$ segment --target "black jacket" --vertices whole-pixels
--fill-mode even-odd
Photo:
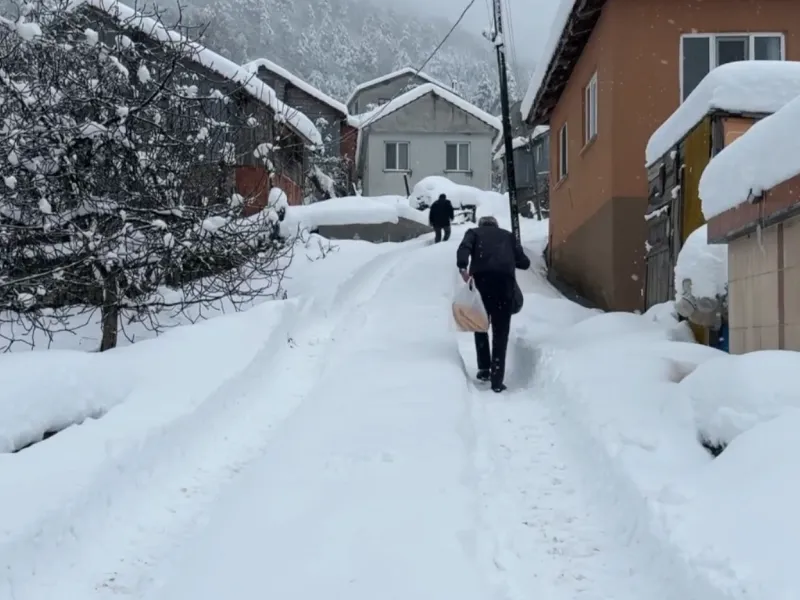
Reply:
[[[457,265],[459,269],[466,269],[469,265],[469,270],[472,275],[484,273],[491,273],[506,274],[515,277],[515,269],[528,269],[531,263],[521,247],[516,242],[512,233],[494,225],[484,225],[467,231],[457,251]]]
[[[451,202],[447,199],[438,199],[430,205],[429,216],[429,224],[433,227],[443,228],[449,225],[454,218],[454,210]]]

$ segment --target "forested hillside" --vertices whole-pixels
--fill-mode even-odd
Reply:
[[[208,24],[204,36],[207,45],[237,61],[244,61],[265,57],[291,70],[335,98],[345,100],[355,85],[401,67],[420,65],[446,34],[451,24],[444,20],[397,12],[362,0],[316,0],[312,2],[293,0],[192,0],[184,10],[184,21],[193,25]],[[463,96],[489,112],[498,113],[497,72],[493,47],[484,38],[457,30],[424,70],[458,90]],[[517,97],[516,82],[512,79],[512,98]],[[165,8],[167,0],[160,0]]]

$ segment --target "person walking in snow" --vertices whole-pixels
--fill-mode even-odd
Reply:
[[[465,282],[472,278],[486,308],[492,333],[491,348],[488,332],[474,333],[478,366],[477,379],[491,382],[491,389],[497,393],[504,391],[505,364],[511,317],[521,306],[521,292],[516,284],[515,269],[530,269],[530,260],[516,241],[512,233],[499,227],[497,220],[492,216],[480,218],[478,226],[467,231],[457,250],[457,266]]]
[[[429,211],[429,225],[434,228],[435,234],[435,243],[442,241],[442,233],[444,233],[444,241],[449,240],[451,233],[451,224],[454,218],[454,210],[452,204],[443,192],[432,204]]]

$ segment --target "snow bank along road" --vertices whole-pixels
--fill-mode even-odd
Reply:
[[[240,374],[212,393],[198,411],[153,436],[99,500],[72,512],[65,535],[36,540],[9,553],[6,586],[14,600],[51,600],[55,598],[142,598],[149,600],[248,598],[314,599],[493,600],[541,599],[694,600],[672,588],[670,568],[607,525],[606,507],[596,506],[583,481],[581,457],[564,440],[543,399],[534,397],[530,372],[532,356],[523,346],[512,348],[509,381],[512,393],[499,398],[472,385],[473,358],[470,347],[460,347],[447,317],[453,282],[454,243],[426,246],[417,241],[377,256],[338,288],[297,308],[289,339],[268,339],[261,353]]]

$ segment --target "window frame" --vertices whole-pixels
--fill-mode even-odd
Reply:
[[[410,171],[410,142],[406,141],[384,141],[384,172],[395,172],[406,173]],[[391,145],[395,146],[395,157],[396,163],[395,168],[389,168],[388,164],[387,147]],[[407,163],[404,169],[400,167],[400,154],[399,149],[403,144],[407,147],[406,155]]]
[[[587,145],[595,139],[598,135],[598,74],[596,70],[584,88],[584,145]]]
[[[471,172],[471,143],[467,141],[445,141],[445,172],[452,173],[467,173]],[[447,152],[449,146],[456,146],[456,169],[449,169],[447,163]],[[460,150],[461,146],[467,146],[467,164],[466,168],[462,168],[461,161],[461,154]]]
[[[781,61],[786,61],[786,37],[783,32],[723,32],[689,33],[681,34],[679,41],[678,55],[679,75],[679,97],[680,103],[684,103],[684,40],[690,38],[703,38],[709,40],[709,72],[717,67],[717,38],[748,38],[748,60],[755,60],[755,40],[759,38],[779,38]]]
[[[568,143],[569,139],[568,134],[568,122],[565,122],[559,130],[558,137],[557,173],[558,175],[557,181],[562,181],[567,178],[569,170]]]

